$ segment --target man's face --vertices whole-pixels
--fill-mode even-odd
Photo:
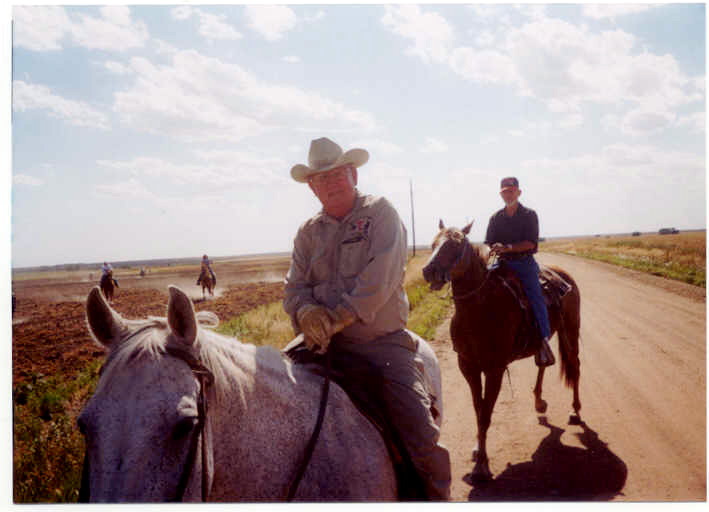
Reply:
[[[357,171],[355,167],[349,164],[328,171],[310,176],[308,182],[311,189],[321,202],[326,212],[338,212],[347,207],[351,207],[356,195]]]
[[[507,186],[500,191],[500,195],[504,201],[505,205],[511,205],[518,201],[519,195],[520,197],[521,192],[519,188],[515,186]]]

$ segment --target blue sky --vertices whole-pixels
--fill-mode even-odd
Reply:
[[[306,163],[310,140],[326,135],[346,149],[361,147],[370,151],[370,160],[359,172],[361,191],[387,196],[399,210],[413,240],[408,184],[413,181],[416,244],[428,244],[436,232],[439,217],[452,226],[475,220],[470,239],[481,241],[490,215],[502,206],[498,191],[501,176],[518,176],[524,204],[538,211],[542,237],[655,230],[666,225],[686,229],[706,228],[705,145],[705,4],[442,5],[434,4],[287,5],[17,6],[12,7],[12,116],[11,259],[13,267],[171,257],[221,256],[290,250],[298,225],[320,208],[307,186],[292,181],[288,173],[295,163]]]

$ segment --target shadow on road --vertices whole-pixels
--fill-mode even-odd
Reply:
[[[491,482],[481,483],[472,482],[469,473],[462,479],[474,487],[469,494],[469,501],[571,501],[575,500],[588,501],[608,500],[621,493],[627,479],[627,468],[625,463],[609,449],[606,443],[600,440],[597,433],[588,427],[585,422],[579,423],[584,432],[575,434],[586,448],[573,447],[562,444],[561,435],[565,430],[548,423],[545,415],[539,418],[540,423],[551,431],[541,442],[530,461],[510,465]]]

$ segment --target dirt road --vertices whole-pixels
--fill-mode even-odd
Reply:
[[[469,482],[471,451],[475,444],[476,429],[470,391],[459,371],[445,322],[433,343],[442,367],[444,394],[444,420],[441,439],[451,452],[453,482],[452,498],[457,501],[615,500],[628,501],[706,501],[706,308],[704,290],[570,256],[542,254],[537,258],[541,263],[557,265],[569,271],[580,286],[582,300],[581,357],[581,425],[569,425],[572,394],[558,379],[558,365],[546,371],[544,392],[549,408],[543,416],[534,411],[532,393],[536,371],[532,358],[511,364],[494,411],[488,438],[488,446],[494,480],[484,486]],[[551,344],[558,355],[556,336]]]

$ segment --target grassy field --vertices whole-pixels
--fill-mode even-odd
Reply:
[[[604,236],[551,240],[540,243],[540,251],[563,253],[606,262],[702,287],[706,287],[706,231],[699,232],[686,232],[668,235],[650,234],[635,236]]]

